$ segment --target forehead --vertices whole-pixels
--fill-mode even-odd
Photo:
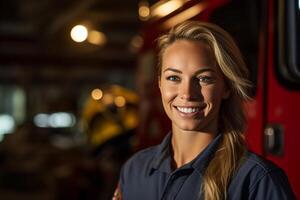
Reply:
[[[166,48],[162,56],[162,62],[163,66],[166,64],[178,63],[182,63],[182,62],[199,64],[208,65],[213,65],[216,63],[212,52],[208,45],[203,42],[199,41],[182,40],[178,40],[176,41]]]

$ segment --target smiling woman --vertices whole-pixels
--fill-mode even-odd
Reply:
[[[295,198],[285,174],[282,170],[272,163],[263,159],[247,150],[244,140],[244,133],[246,125],[246,121],[243,110],[242,102],[250,99],[248,94],[251,84],[248,80],[247,69],[238,48],[229,34],[216,25],[192,21],[188,21],[174,27],[170,32],[159,39],[159,85],[164,109],[172,123],[172,129],[160,145],[139,152],[126,162],[121,171],[120,180],[115,199],[150,199],[187,199],[191,200],[202,199],[210,200],[231,199],[291,199]]]
[[[196,131],[204,131],[214,133],[210,136],[214,137],[217,132],[217,125],[219,109],[221,100],[228,97],[229,91],[225,86],[223,76],[215,62],[209,49],[203,42],[193,42],[185,40],[179,40],[171,45],[165,50],[162,62],[162,70],[159,81],[163,105],[165,110],[173,125],[173,133],[180,131],[177,129]],[[199,147],[199,145],[194,146]]]

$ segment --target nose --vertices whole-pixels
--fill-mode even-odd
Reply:
[[[198,81],[192,79],[190,80],[186,80],[181,82],[179,89],[179,95],[182,100],[191,101],[197,99],[202,96],[201,93],[201,87],[199,83],[198,85]]]

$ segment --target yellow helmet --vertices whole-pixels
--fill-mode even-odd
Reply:
[[[136,128],[138,124],[138,115],[137,106],[139,99],[135,92],[125,88],[118,85],[112,85],[107,87],[97,88],[92,91],[90,96],[87,100],[84,107],[82,114],[82,120],[84,124],[84,130],[91,145],[95,146],[99,146],[108,141],[118,136]]]

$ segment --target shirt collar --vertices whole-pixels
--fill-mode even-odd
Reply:
[[[169,132],[165,137],[161,143],[162,144],[159,144],[155,155],[152,164],[152,169],[157,170],[155,169],[159,169],[165,172],[171,172],[171,168],[170,164],[171,158],[170,148],[171,140],[171,132]]]
[[[203,173],[206,168],[211,160],[218,147],[220,142],[221,142],[223,135],[224,134],[218,134],[208,146],[192,161],[192,167],[199,171],[201,173]]]
[[[152,165],[151,172],[154,170],[160,170],[167,173],[171,173],[172,171],[170,163],[171,163],[171,155],[170,151],[171,139],[172,132],[169,132],[158,146],[156,153],[152,162]],[[192,161],[186,165],[184,167],[189,166],[199,171],[199,173],[203,173],[203,172],[207,166],[211,159],[214,153],[217,149],[220,142],[223,134],[218,134],[208,146]]]

